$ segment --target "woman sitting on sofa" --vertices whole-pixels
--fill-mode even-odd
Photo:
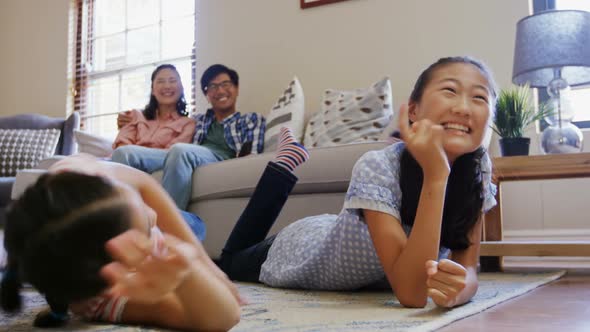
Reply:
[[[484,65],[468,57],[441,58],[419,76],[407,105],[401,107],[399,125],[403,142],[393,144],[381,150],[367,152],[355,164],[343,208],[339,215],[323,215],[310,217],[294,222],[272,237],[266,237],[280,211],[273,207],[282,206],[285,195],[294,185],[296,179],[286,176],[272,186],[266,186],[266,201],[253,203],[260,211],[255,217],[239,219],[224,246],[219,265],[232,280],[260,282],[276,287],[328,290],[351,290],[387,282],[402,305],[409,307],[424,307],[429,297],[439,306],[452,307],[466,303],[477,291],[477,268],[483,213],[493,207],[495,186],[491,183],[491,162],[482,144],[490,133],[489,124],[493,115],[496,96],[494,80]]]
[[[176,143],[191,143],[195,132],[195,121],[188,116],[182,83],[177,69],[172,64],[164,64],[157,67],[151,75],[151,93],[149,102],[142,112],[135,110],[125,112],[129,121],[120,130],[113,144],[114,151],[111,157],[112,161],[123,164],[127,164],[127,155],[124,151],[129,148],[136,152],[129,156],[143,156],[138,162],[133,164],[135,168],[148,173],[155,172],[163,167],[166,150]],[[198,216],[180,209],[182,216],[200,240],[204,240],[206,233],[206,228],[204,223]],[[160,150],[162,153],[153,153]]]
[[[120,130],[113,144],[113,150],[128,145],[137,145],[149,149],[167,149],[176,143],[188,143],[192,142],[195,130],[195,121],[188,116],[182,83],[178,72],[172,64],[164,64],[157,67],[151,75],[151,93],[149,102],[143,111],[133,110],[124,112],[129,120]],[[140,169],[151,174],[158,169]],[[116,151],[113,155],[113,161],[118,162]],[[152,163],[147,163],[153,167],[157,167]]]

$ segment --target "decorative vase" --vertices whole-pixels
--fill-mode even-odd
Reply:
[[[514,156],[527,155],[529,154],[530,138],[526,137],[515,137],[513,138],[500,138],[499,143],[500,145],[500,149],[502,156]]]

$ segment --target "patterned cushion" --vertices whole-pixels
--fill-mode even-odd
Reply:
[[[281,127],[289,127],[292,131],[295,138],[299,141],[303,139],[304,119],[304,97],[302,88],[298,80],[295,76],[276,103],[272,108],[270,113],[266,118],[266,127],[264,149],[266,152],[275,150],[277,145],[278,138]]]
[[[333,146],[355,142],[378,141],[383,129],[389,124],[393,114],[391,85],[390,80],[386,77],[365,89],[358,89],[350,91],[342,91],[331,89],[325,91],[321,110],[310,119],[305,132],[304,146],[311,147]]]
[[[37,166],[40,161],[54,154],[61,132],[57,129],[0,129],[0,177],[11,177],[16,175],[17,170],[33,168]]]

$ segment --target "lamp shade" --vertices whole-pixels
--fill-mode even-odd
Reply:
[[[517,24],[513,70],[513,83],[522,85],[528,82],[531,87],[545,87],[554,77],[554,69],[561,69],[561,77],[565,79],[569,85],[576,86],[590,83],[590,12],[574,10],[555,10],[541,12],[537,14],[523,18]]]

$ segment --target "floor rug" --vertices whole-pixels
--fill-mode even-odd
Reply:
[[[281,331],[432,331],[449,324],[454,321],[473,315],[497,304],[520,295],[560,277],[564,271],[540,273],[481,273],[478,292],[470,303],[448,310],[439,308],[430,302],[424,309],[413,309],[403,308],[391,293],[383,291],[335,292],[323,292],[275,289],[256,284],[239,283],[240,292],[248,299],[249,304],[243,307],[241,321],[231,332],[254,331]],[[32,290],[24,293],[26,310],[17,316],[0,314],[0,331],[31,331],[32,327],[31,323],[35,313],[45,306],[45,300]],[[74,320],[68,327],[59,331],[115,331],[119,332],[140,331],[165,331],[160,329],[92,324],[88,324]]]

